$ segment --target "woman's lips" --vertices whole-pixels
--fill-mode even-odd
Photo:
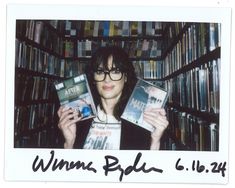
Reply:
[[[102,90],[109,91],[111,90],[115,87],[113,86],[106,86],[106,85],[102,87],[104,89]]]

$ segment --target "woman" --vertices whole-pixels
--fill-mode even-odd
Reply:
[[[82,119],[76,111],[62,107],[58,110],[59,122],[58,126],[61,130],[65,139],[64,148],[102,149],[154,149],[158,150],[160,147],[160,140],[164,131],[168,125],[165,110],[157,108],[146,108],[143,119],[156,128],[152,133],[142,128],[120,118],[137,80],[135,75],[134,68],[131,62],[129,62],[128,56],[123,49],[116,47],[102,47],[96,51],[92,58],[87,74],[89,80],[91,84],[91,88],[95,102],[97,106],[97,116],[93,119],[82,121],[78,121]]]

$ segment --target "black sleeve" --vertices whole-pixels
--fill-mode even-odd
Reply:
[[[85,120],[78,123],[77,124],[76,139],[74,145],[74,149],[82,149],[87,136],[90,128],[91,122],[92,124],[92,119],[87,119],[89,120]]]
[[[127,150],[148,150],[150,149],[151,139],[151,133],[145,129],[124,120],[122,120],[121,139],[120,149]]]

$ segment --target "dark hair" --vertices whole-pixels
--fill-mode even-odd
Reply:
[[[94,83],[94,72],[101,66],[108,70],[108,59],[111,55],[113,58],[113,63],[115,67],[120,69],[126,76],[127,80],[125,83],[122,94],[118,102],[114,108],[114,117],[119,120],[122,113],[131,94],[135,85],[137,80],[133,64],[129,60],[129,58],[126,52],[122,48],[114,46],[107,46],[109,47],[104,47],[98,48],[92,56],[91,61],[88,67],[87,66],[87,71],[88,79],[90,83]],[[90,84],[94,99],[96,105],[100,105],[101,109],[103,109],[103,107],[97,90],[95,86],[95,84]]]

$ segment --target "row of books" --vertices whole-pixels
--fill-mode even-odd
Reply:
[[[17,36],[24,36],[38,43],[42,40],[42,38],[49,34],[45,32],[51,29],[46,25],[50,24],[54,29],[56,29],[60,36],[64,35],[66,37],[95,37],[102,36],[100,37],[123,36],[162,36],[162,22],[153,22],[131,21],[95,21],[65,20],[17,20]]]
[[[36,148],[41,147],[39,148],[48,147],[48,138],[50,138],[50,134],[49,136],[46,130],[43,130],[36,133],[34,133],[31,135],[23,136],[19,138],[15,138],[14,143],[14,147],[17,148]]]
[[[69,37],[82,36],[82,25],[83,21],[78,21],[64,20],[66,21],[62,21],[64,26],[63,28],[65,37]],[[62,32],[63,34],[63,31]]]
[[[218,24],[213,23],[210,23],[206,24],[194,24],[189,27],[188,28],[184,33],[182,37],[169,53],[168,52],[164,60],[164,75],[166,76],[180,69],[186,65],[191,63],[195,60],[204,55],[214,50],[218,47],[220,46],[220,25]]]
[[[167,85],[169,92],[169,102],[180,106],[185,107],[191,108],[202,112],[219,113],[220,105],[219,107],[220,101],[220,64],[220,59],[216,59],[208,62],[201,66],[193,69],[189,71],[183,73],[167,81]]]
[[[52,27],[58,31],[62,33],[62,31],[63,31],[65,27],[65,23],[64,22],[66,21],[56,20],[41,20],[44,22],[47,24],[48,24]]]
[[[75,60],[66,59],[62,60],[65,66],[64,77],[69,78],[69,77],[73,77],[83,73],[85,73],[86,69],[86,67],[89,62],[87,61]]]
[[[188,36],[184,36],[186,38],[181,42],[185,42],[185,45],[191,45],[189,44],[190,42],[192,46],[195,43],[200,43],[196,46],[198,46],[197,53],[202,54],[206,53],[206,51],[210,51],[214,49],[216,46],[220,46],[221,28],[221,24],[219,23],[189,23],[184,22],[180,23],[171,23],[169,28],[166,32],[164,36],[164,42],[163,47],[164,51],[167,51],[167,47],[172,46],[172,43],[174,43],[174,46],[179,39],[180,41],[184,34]]]
[[[165,22],[163,23],[164,33],[163,38],[164,42],[163,47],[162,45],[164,51],[167,51],[169,47],[171,47],[175,41],[175,40],[179,39],[180,34],[183,34],[184,27],[185,28],[190,25],[190,23],[184,22]]]
[[[65,23],[65,36],[68,37],[97,37],[124,36],[161,36],[162,34],[162,24],[159,22],[152,22],[130,21],[88,21],[66,20]]]
[[[26,43],[27,42],[22,42],[16,39],[15,62],[15,66],[19,68],[22,68],[47,74],[54,75],[62,77],[64,76],[64,65],[63,61],[59,58],[35,47]]]
[[[57,141],[57,137],[55,134],[56,131],[52,128],[51,127],[44,130],[42,130],[29,134],[19,137],[15,137],[14,143],[14,147],[17,148],[54,148],[58,145],[55,143],[59,142]]]
[[[151,39],[126,40],[102,40],[96,41],[88,40],[89,39],[82,41],[78,40],[76,45],[76,43],[75,42],[67,40],[64,43],[65,53],[65,57],[77,57],[75,58],[84,57],[90,57],[97,48],[105,46],[118,46],[125,49],[125,50],[129,55],[130,58],[152,58],[161,57],[161,43],[162,42]]]
[[[137,57],[138,58],[152,58],[161,57],[161,41],[151,40],[143,39],[145,40],[129,41],[125,42],[123,47],[127,52],[131,58]]]
[[[178,150],[184,150],[182,149],[176,144],[176,140],[174,139],[172,135],[167,134],[166,130],[165,133],[161,140],[162,140],[161,143],[160,149],[163,150],[169,150],[173,151]]]
[[[63,77],[70,77],[84,72],[86,67],[87,61],[67,59],[62,59],[55,57],[55,56],[34,47],[18,40],[16,40],[16,57],[15,61],[16,67],[43,73]],[[148,79],[153,79],[160,78],[162,74],[162,61],[148,60],[150,61],[134,61],[133,64],[135,65],[137,74],[140,77]],[[139,53],[137,48],[129,48],[135,50],[135,53]],[[126,46],[124,46],[125,50],[128,50]]]
[[[147,60],[145,61],[132,61],[133,65],[135,69],[136,76],[140,78],[147,79],[152,79],[150,80],[158,79],[162,78],[162,61],[151,60]],[[89,62],[88,61],[76,60],[64,59],[63,61],[62,59],[64,66],[65,64],[64,77],[68,78],[71,77],[78,75],[82,73],[85,73],[86,69],[87,66]]]
[[[206,121],[201,118],[197,117],[185,112],[181,112],[171,107],[172,108],[167,108],[167,113],[169,120],[169,130],[170,134],[177,140],[171,146],[177,148],[177,144],[179,149],[198,151],[218,151],[219,149],[219,125],[218,123],[208,122]],[[180,143],[176,142],[180,141]]]
[[[51,31],[50,29],[44,21],[36,20],[17,20],[16,23],[16,38],[21,39],[26,39],[34,42],[46,48],[47,49],[52,51],[58,54],[63,55],[63,38],[58,35],[55,31]]]
[[[52,84],[53,80],[48,76],[44,76],[44,74],[49,74],[64,77],[64,65],[61,64],[60,58],[63,54],[63,38],[59,37],[53,29],[53,26],[49,26],[48,21],[32,20],[16,20],[15,65],[16,66],[15,83],[15,101],[14,124],[14,147],[32,148],[43,147],[49,147],[54,141],[51,140],[53,132],[49,129],[54,126],[54,122],[56,116],[53,91],[54,89]]]
[[[15,99],[17,103],[18,104],[31,103],[29,102],[43,100],[48,100],[52,99],[53,89],[53,81],[48,78],[44,77],[27,75],[25,74],[16,74],[15,79]]]
[[[145,79],[158,79],[162,78],[162,61],[158,61],[150,60],[148,61],[134,61],[132,62],[134,66],[137,77],[139,77]]]
[[[164,33],[164,40],[166,39],[167,44],[170,44],[176,37],[177,39],[177,37],[185,26],[186,24],[186,22],[164,22],[163,21],[162,26]]]
[[[64,43],[65,54],[65,58],[81,58],[79,57],[86,58],[90,58],[92,54],[95,50],[95,43],[93,41],[89,40],[81,41],[77,41],[77,45],[76,42],[70,40],[66,40]]]
[[[68,41],[55,31],[52,31],[47,25],[47,21],[37,20],[17,20],[16,25],[16,37],[21,39],[25,38],[45,47],[46,49],[51,50],[57,54],[61,55],[65,54],[65,57],[74,57],[75,53],[75,45],[70,41]],[[136,42],[132,44],[128,43],[127,45],[131,50],[134,47],[140,50],[142,47],[142,51],[150,50],[154,52],[149,54],[156,57],[161,55],[161,46],[156,41],[152,40],[153,41],[143,40],[145,41],[139,40],[137,46]],[[82,55],[80,55],[80,51],[83,51],[82,45],[83,41],[78,41],[76,49],[77,49],[77,57],[85,57]],[[158,22],[147,22],[146,25],[148,28],[152,27],[161,28],[160,23]],[[91,50],[91,41],[85,41],[85,46],[88,46]],[[88,25],[95,22],[89,21],[85,21],[85,28],[87,24]],[[146,32],[143,36],[150,35],[150,31]],[[137,53],[130,57],[137,56],[142,56]],[[70,28],[70,24],[69,26],[65,26],[65,29]],[[67,21],[64,22],[69,23],[71,22]],[[104,21],[100,23],[106,22],[104,23],[109,23]],[[140,24],[143,22],[137,22]],[[148,44],[152,42],[154,44]],[[122,36],[127,36],[125,35],[119,35]],[[111,20],[110,23],[113,23]],[[128,22],[124,22],[127,24]]]
[[[132,61],[133,65],[135,69],[136,76],[140,78],[146,79],[150,79],[152,80],[157,79],[161,79],[162,77],[162,61],[148,60],[144,61]],[[78,60],[72,60],[66,59],[68,60],[63,60],[65,65],[64,77],[66,77],[66,78],[75,76],[85,72],[86,70],[87,64],[90,62]]]
[[[50,127],[55,120],[52,118],[56,116],[55,108],[55,104],[51,103],[43,103],[45,104],[38,103],[40,104],[35,104],[24,106],[15,106],[15,126],[14,128],[15,136],[23,134],[28,134],[26,133],[30,131],[28,130],[33,130],[42,127]]]

